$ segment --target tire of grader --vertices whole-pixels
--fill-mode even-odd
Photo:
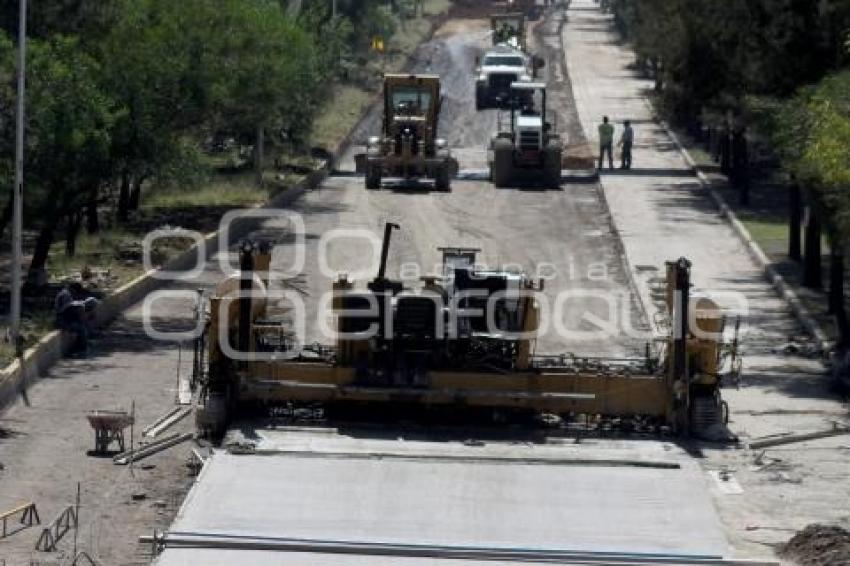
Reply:
[[[368,162],[367,161],[365,175],[365,185],[367,190],[376,190],[381,188],[381,168]]]
[[[501,188],[509,186],[512,180],[513,172],[513,145],[509,140],[503,139],[496,139],[493,145],[493,161],[491,173],[492,181],[497,188]]]
[[[561,182],[562,151],[560,147],[547,147],[544,154],[544,182],[548,188],[560,188]]]

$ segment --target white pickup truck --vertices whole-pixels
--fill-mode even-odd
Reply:
[[[511,85],[516,82],[532,81],[533,71],[532,67],[533,63],[532,57],[517,49],[506,45],[497,45],[487,50],[482,57],[476,70],[477,75],[475,91],[476,101],[476,109],[480,110],[493,106],[504,107],[508,104],[511,91]]]

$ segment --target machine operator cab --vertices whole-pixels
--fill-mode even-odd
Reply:
[[[441,99],[438,81],[423,81],[395,80],[387,82],[384,123],[385,135],[394,141],[396,154],[400,152],[403,142],[409,143],[413,154],[417,154],[423,145],[431,145],[440,140],[435,140],[438,113]]]
[[[556,117],[548,111],[546,83],[516,81],[511,84],[511,98],[510,111],[500,113],[498,119],[498,131],[491,141],[488,154],[491,179],[496,187],[507,187],[514,183],[531,181],[553,189],[559,187],[560,182],[563,146],[557,131]]]
[[[530,149],[532,133],[534,138],[533,149],[540,150],[543,146],[545,137],[552,131],[554,119],[546,119],[554,117],[547,116],[547,96],[545,83],[539,82],[514,82],[511,86],[511,132],[514,136],[519,138],[520,144],[523,149]]]
[[[368,137],[366,153],[355,155],[356,171],[365,173],[366,189],[379,189],[383,177],[395,177],[412,180],[424,177],[434,179],[434,189],[444,191],[450,190],[450,179],[457,171],[457,161],[453,158],[445,140],[437,136],[441,103],[441,90],[439,77],[435,75],[416,75],[388,74],[384,77],[384,110],[381,134]]]

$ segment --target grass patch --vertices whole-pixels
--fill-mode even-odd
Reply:
[[[313,145],[326,148],[332,150],[356,125],[372,101],[374,93],[353,85],[339,84],[334,86],[331,99],[314,122],[311,137]],[[340,101],[345,101],[344,105]]]
[[[754,219],[742,219],[742,222],[750,233],[752,237],[756,240],[765,252],[769,254],[782,254],[788,248],[788,229],[786,223],[777,221]]]
[[[108,283],[109,287],[118,287],[130,281],[142,273],[142,267],[140,263],[127,262],[119,259],[119,250],[139,242],[139,236],[120,228],[103,229],[96,234],[83,233],[78,237],[75,255],[70,257],[65,254],[65,241],[60,241],[53,243],[47,266],[51,281],[58,282],[74,277],[87,267],[92,269],[109,271],[109,278],[103,283]]]
[[[21,321],[21,334],[24,340],[24,349],[31,347],[39,340],[54,328],[54,319],[52,310],[25,311]],[[15,353],[12,345],[3,340],[0,343],[0,367],[4,367],[13,361]],[[2,325],[0,328],[0,332],[3,336],[7,336],[8,326]]]
[[[142,209],[163,209],[200,207],[205,206],[242,208],[264,203],[268,200],[269,196],[268,190],[257,186],[254,181],[253,173],[247,172],[229,175],[217,175],[209,182],[198,187],[170,185],[152,188],[143,196]]]

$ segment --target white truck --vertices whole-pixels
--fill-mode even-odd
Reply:
[[[543,64],[542,60],[529,54],[525,38],[525,17],[519,13],[491,15],[491,30],[493,46],[485,51],[482,57],[477,59],[475,72],[476,76],[475,97],[477,110],[493,107],[506,108],[510,106],[511,85],[516,82],[531,82],[537,71]]]

